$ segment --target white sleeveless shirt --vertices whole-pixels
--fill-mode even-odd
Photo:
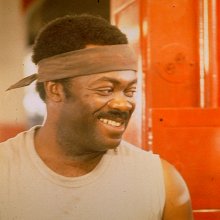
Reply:
[[[0,219],[3,220],[157,220],[162,219],[162,214],[165,201],[165,192],[162,168],[160,158],[150,152],[146,152],[123,141],[117,149],[117,151],[110,150],[105,154],[100,162],[93,171],[87,174],[79,177],[65,177],[58,174],[47,167],[40,158],[35,150],[33,139],[35,128],[21,134],[5,142],[0,144]]]

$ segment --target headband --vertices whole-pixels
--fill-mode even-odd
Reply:
[[[51,81],[61,79],[73,77],[93,74],[114,71],[126,70],[130,70],[137,71],[137,61],[135,55],[133,51],[128,44],[122,44],[118,45],[114,45],[98,46],[64,53],[47,58],[41,60],[38,64],[38,74],[34,74],[24,78],[16,83],[10,86],[7,90],[9,90],[22,87],[27,86],[36,80],[39,82]]]

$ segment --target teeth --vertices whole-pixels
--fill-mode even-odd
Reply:
[[[117,127],[121,126],[122,123],[111,120],[100,118],[100,121],[104,123],[105,124],[106,124]]]

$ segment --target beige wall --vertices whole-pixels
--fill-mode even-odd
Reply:
[[[26,118],[22,102],[23,93],[24,91],[23,89],[19,89],[12,91],[5,92],[5,90],[11,83],[15,82],[20,79],[23,75],[23,58],[25,54],[24,22],[23,16],[20,4],[18,0],[0,0],[0,123],[26,123]]]

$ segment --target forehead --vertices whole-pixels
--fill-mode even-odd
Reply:
[[[129,70],[124,70],[120,71],[116,71],[101,73],[93,74],[85,76],[81,76],[73,78],[72,80],[78,83],[83,83],[84,85],[88,85],[97,83],[105,81],[108,81],[113,83],[124,84],[136,83],[137,79],[137,75],[135,71]]]

